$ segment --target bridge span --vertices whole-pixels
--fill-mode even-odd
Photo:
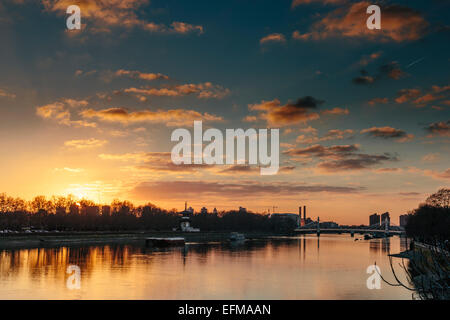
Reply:
[[[337,234],[345,233],[356,234],[367,234],[371,233],[376,234],[385,234],[400,235],[405,234],[405,231],[392,230],[376,229],[369,229],[347,228],[319,228],[321,229],[313,228],[298,228],[293,231],[300,234],[311,234],[318,233]]]

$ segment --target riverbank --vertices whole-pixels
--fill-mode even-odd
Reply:
[[[144,243],[146,238],[153,237],[181,237],[185,238],[186,242],[221,242],[229,240],[230,232],[203,232],[189,233],[165,231],[153,231],[143,232],[62,232],[58,233],[10,234],[0,236],[0,249],[17,248],[55,247],[75,245],[118,244]],[[251,232],[243,232],[246,238],[251,240],[260,239],[266,239],[277,236],[289,236],[293,234],[283,233]]]

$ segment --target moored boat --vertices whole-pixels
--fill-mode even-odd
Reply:
[[[233,231],[230,235],[229,240],[232,241],[245,241],[246,239],[244,235],[240,233],[234,232]]]

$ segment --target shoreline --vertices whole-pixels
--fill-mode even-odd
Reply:
[[[230,232],[201,232],[191,233],[167,231],[144,231],[134,232],[131,231],[127,232],[72,232],[50,233],[28,234],[12,234],[0,236],[0,249],[30,248],[53,247],[57,247],[75,245],[91,245],[114,244],[121,244],[144,243],[146,238],[155,237],[167,238],[170,237],[182,237],[186,239],[186,242],[223,242],[229,240]],[[253,240],[268,239],[275,236],[291,236],[293,233],[253,232],[241,232],[245,235],[246,239]]]

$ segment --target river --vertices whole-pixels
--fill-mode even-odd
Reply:
[[[362,240],[360,235],[329,235],[323,234],[319,237],[309,235],[290,238],[276,238],[268,240],[253,240],[238,244],[220,243],[189,243],[183,248],[174,248],[162,250],[147,248],[143,245],[110,245],[0,250],[0,299],[403,299],[412,299],[411,291],[381,282],[380,289],[368,289],[367,280],[372,274],[367,273],[367,268],[376,262],[386,280],[394,282],[387,254],[399,252],[407,247],[406,239],[397,237],[382,239]],[[400,279],[406,283],[405,273],[399,265],[400,259],[394,259],[394,266]]]

